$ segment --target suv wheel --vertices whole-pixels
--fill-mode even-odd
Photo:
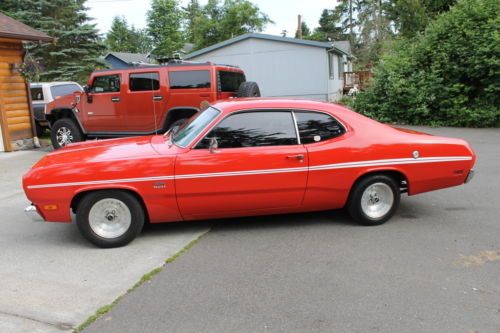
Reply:
[[[70,143],[76,142],[83,141],[83,136],[80,130],[76,124],[71,119],[67,118],[62,118],[55,122],[51,129],[51,141],[54,149],[58,149],[65,146]]]
[[[259,87],[257,83],[255,82],[248,81],[241,83],[241,84],[238,90],[237,97],[259,97],[261,96]]]

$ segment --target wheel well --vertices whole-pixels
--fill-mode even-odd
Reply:
[[[168,111],[163,129],[164,130],[168,130],[172,124],[176,121],[180,119],[189,118],[198,112],[198,110],[194,108],[176,108]]]
[[[50,114],[46,114],[46,118],[49,122],[51,126],[58,120],[62,118],[69,118],[73,119],[74,116],[71,109],[53,109],[55,110],[51,110]]]
[[[392,170],[378,170],[370,172],[364,174],[357,178],[350,190],[355,187],[353,186],[364,178],[374,175],[385,175],[390,177],[395,180],[398,184],[399,188],[400,186],[401,193],[407,193],[409,188],[409,183],[406,176],[401,172],[400,171]]]
[[[109,188],[105,188],[107,189],[90,190],[84,191],[77,194],[72,200],[70,205],[71,211],[75,214],[76,214],[77,208],[81,200],[88,194],[100,191],[110,190],[126,192],[132,195],[138,200],[142,207],[144,211],[146,222],[149,222],[149,214],[147,208],[143,199],[138,193],[132,190],[125,189]]]

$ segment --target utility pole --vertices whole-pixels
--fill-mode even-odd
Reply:
[[[298,15],[298,20],[297,37],[298,39],[302,39],[303,38],[302,25],[302,16],[300,15]]]

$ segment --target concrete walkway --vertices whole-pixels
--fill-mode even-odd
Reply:
[[[22,175],[47,152],[41,151],[23,151],[19,152],[0,154],[0,282],[0,332],[52,332],[71,331],[82,323],[99,308],[110,303],[129,289],[146,273],[163,264],[165,260],[175,254],[193,240],[208,230],[207,224],[167,224],[159,226],[150,226],[130,245],[122,248],[105,250],[93,247],[80,236],[75,224],[39,223],[32,222],[24,215],[23,210],[29,203],[24,195],[21,183]]]

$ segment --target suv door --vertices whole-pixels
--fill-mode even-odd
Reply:
[[[83,109],[85,122],[84,126],[88,132],[94,132],[123,131],[127,129],[126,112],[125,104],[122,100],[123,92],[121,81],[121,75],[117,74],[102,74],[94,77],[87,96],[82,96],[84,105]]]
[[[128,130],[136,132],[150,133],[161,128],[163,117],[166,111],[166,99],[162,96],[166,96],[165,85],[160,85],[160,73],[157,71],[149,71],[147,72],[138,72],[130,73],[128,79],[128,90],[124,101],[127,109],[128,125]]]
[[[176,177],[175,184],[179,207],[182,215],[191,218],[207,218],[243,215],[256,215],[277,212],[288,211],[301,205],[307,181],[308,161],[306,149],[299,145],[294,121],[291,111],[249,111],[230,115],[224,119],[192,149],[186,153],[178,155],[176,162]],[[219,148],[214,152],[209,150],[209,143],[214,137],[218,142]]]
[[[167,104],[167,109],[177,108],[186,106],[200,109],[201,101],[212,101],[216,99],[216,93],[212,86],[212,73],[209,69],[187,70],[180,68],[173,68],[168,71],[169,92],[170,92]]]

